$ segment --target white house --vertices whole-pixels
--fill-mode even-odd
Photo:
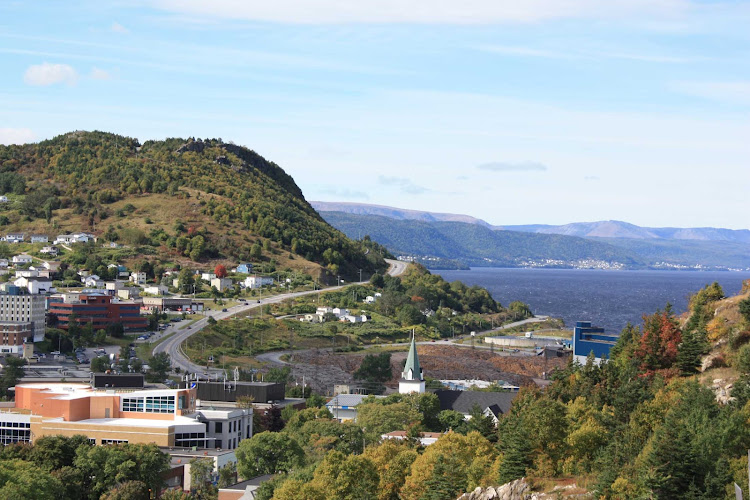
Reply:
[[[8,201],[8,200],[7,196],[3,195],[0,195],[0,203],[7,203]]]
[[[233,281],[229,278],[215,278],[210,281],[211,286],[216,288],[220,293],[227,289],[233,287]]]
[[[40,251],[40,253],[49,255],[54,256],[58,256],[59,252],[58,248],[54,246],[44,246]]]
[[[38,277],[39,275],[39,271],[35,269],[19,269],[21,270],[16,270],[15,275],[15,277],[28,277],[26,278],[33,277]]]
[[[100,277],[100,276],[93,274],[89,274],[88,272],[86,275],[82,275],[81,280],[82,283],[86,283],[86,281],[90,278],[96,280],[102,279]]]
[[[12,260],[13,264],[18,264],[23,265],[32,263],[32,257],[26,254],[21,254],[13,257]]]
[[[19,243],[24,241],[25,234],[23,233],[9,233],[1,239],[4,241],[10,243]]]
[[[105,282],[98,275],[92,275],[85,278],[83,282],[85,287],[92,288],[100,288],[105,286]]]
[[[105,283],[105,286],[106,290],[110,291],[115,292],[124,288],[125,286],[125,282],[120,280],[116,280],[114,281],[110,281]]]
[[[144,272],[131,272],[130,275],[130,281],[136,284],[141,285],[145,285],[146,283],[146,273]]]
[[[202,273],[200,276],[202,280],[210,283],[211,281],[212,280],[216,278],[216,277],[215,273],[205,272],[206,273]]]
[[[323,316],[326,314],[331,313],[333,313],[333,309],[329,307],[318,307],[316,311],[316,314]]]
[[[14,281],[14,285],[22,288],[26,288],[31,294],[36,294],[53,292],[52,280],[47,278],[33,277],[29,278],[23,277],[19,277]]]
[[[338,317],[340,318],[351,314],[349,309],[339,308],[333,308],[332,313]]]
[[[59,235],[57,237],[53,243],[56,244],[65,244],[86,243],[89,241],[96,239],[93,234],[89,233],[80,232],[78,233]]]
[[[427,446],[435,443],[442,435],[442,433],[436,432],[420,432],[419,436],[420,446]],[[382,439],[403,440],[408,439],[408,435],[406,431],[399,430],[397,431],[393,431],[389,433],[380,435]]]
[[[31,243],[46,243],[50,240],[49,239],[47,235],[43,235],[35,234],[37,235],[31,234],[30,239]]]
[[[324,322],[324,320],[323,315],[315,314],[306,314],[303,316],[305,317],[300,319],[300,321],[304,321],[312,323],[320,323]]]
[[[0,259],[0,268],[6,268],[8,267],[9,263],[8,259],[3,259]]]
[[[273,278],[269,277],[257,276],[248,276],[243,282],[246,288],[255,289],[259,288],[263,286],[272,285],[274,282]]]
[[[163,285],[152,285],[154,286],[149,286],[144,288],[142,292],[153,295],[158,295],[156,296],[162,295],[168,291],[168,287],[167,287]]]
[[[352,315],[350,314],[348,315],[340,317],[341,321],[344,321],[352,323],[357,323],[366,322],[367,320],[367,316],[365,315]]]

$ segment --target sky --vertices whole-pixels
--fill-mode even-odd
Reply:
[[[286,0],[24,1],[4,0],[0,8],[0,144],[41,141],[72,130],[104,130],[144,140],[172,137],[219,138],[249,147],[290,172],[308,200],[358,202],[421,210],[469,214],[497,225],[622,220],[644,226],[750,228],[750,1],[628,0],[378,0]]]

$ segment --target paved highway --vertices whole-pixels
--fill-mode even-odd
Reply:
[[[229,318],[237,314],[268,304],[277,303],[290,298],[313,294],[318,294],[343,288],[348,285],[344,285],[318,290],[313,290],[281,294],[260,300],[251,301],[227,308],[227,312],[219,311],[205,311],[206,318],[200,319],[184,329],[180,329],[180,324],[173,325],[161,335],[167,335],[173,332],[170,337],[163,341],[153,349],[153,353],[165,352],[170,356],[173,367],[179,367],[182,372],[193,372],[205,373],[206,367],[191,362],[184,354],[181,349],[181,345],[192,335],[204,328],[208,323],[209,315],[218,321]],[[386,259],[390,266],[387,274],[394,276],[402,274],[407,267],[407,263],[395,260]],[[222,370],[211,369],[211,371],[217,373]]]

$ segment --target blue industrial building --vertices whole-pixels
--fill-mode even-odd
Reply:
[[[573,352],[574,360],[580,363],[585,364],[588,355],[593,352],[598,364],[604,357],[609,358],[609,354],[611,347],[615,345],[619,338],[619,334],[609,334],[605,333],[604,329],[599,327],[593,327],[591,322],[584,321],[580,321],[576,323],[573,338]]]

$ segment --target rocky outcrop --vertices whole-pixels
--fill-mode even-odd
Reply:
[[[731,381],[723,379],[714,379],[712,384],[710,388],[714,392],[717,402],[721,404],[727,404],[735,399],[730,396],[733,385]]]
[[[590,500],[594,498],[591,493],[573,484],[555,487],[551,492],[533,492],[531,487],[524,478],[507,483],[501,486],[484,488],[478,487],[474,491],[461,495],[457,500],[556,500],[560,499],[579,500]]]

